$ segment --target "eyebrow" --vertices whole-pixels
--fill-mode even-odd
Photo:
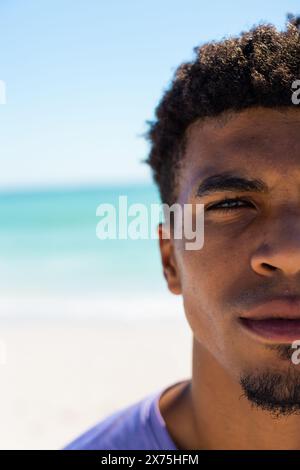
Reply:
[[[203,180],[197,188],[196,193],[196,197],[202,197],[220,191],[232,191],[247,192],[268,193],[269,189],[266,183],[260,179],[249,179],[227,172],[223,172],[208,177]]]

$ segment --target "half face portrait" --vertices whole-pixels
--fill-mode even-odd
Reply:
[[[300,368],[290,360],[294,351],[290,344],[300,336],[299,300],[300,296],[300,139],[300,115],[298,109],[254,107],[237,112],[226,113],[219,118],[211,117],[204,121],[197,121],[188,128],[186,148],[178,175],[176,197],[180,204],[204,204],[204,244],[201,250],[185,250],[184,240],[161,240],[161,250],[165,274],[170,291],[183,296],[186,316],[194,335],[195,354],[205,357],[207,371],[214,371],[218,377],[216,394],[226,393],[229,381],[231,393],[239,395],[241,386],[246,397],[257,406],[275,413],[292,413],[300,410]],[[258,312],[257,307],[268,301],[270,306]]]

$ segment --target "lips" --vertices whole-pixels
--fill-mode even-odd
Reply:
[[[239,319],[241,325],[251,334],[265,340],[288,343],[292,342],[300,338],[300,297],[292,296],[294,297],[275,298],[262,304],[255,308],[244,313]]]

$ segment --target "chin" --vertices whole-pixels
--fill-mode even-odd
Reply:
[[[270,413],[277,418],[294,414],[300,414],[300,369],[293,366],[293,364],[286,364],[286,367],[266,366],[259,369],[245,371],[240,375],[239,382],[243,392],[243,396],[250,402],[253,407]]]

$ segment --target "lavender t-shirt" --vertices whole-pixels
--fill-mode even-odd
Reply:
[[[178,450],[167,429],[166,424],[160,412],[159,405],[159,399],[163,392],[176,385],[186,381],[181,381],[148,395],[141,400],[106,417],[96,425],[78,437],[66,446],[63,450]]]

